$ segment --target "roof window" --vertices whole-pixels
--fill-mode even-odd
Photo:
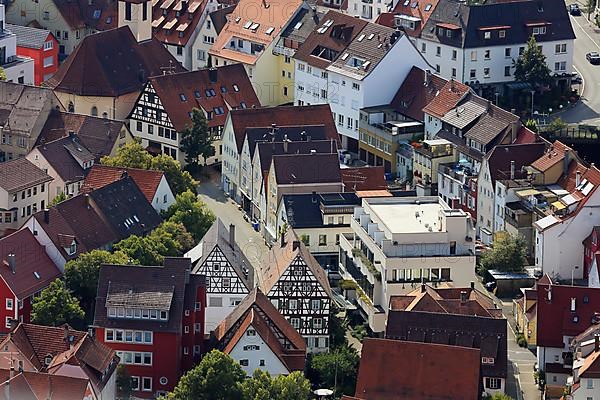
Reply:
[[[187,99],[184,93],[180,93],[179,96],[181,101],[183,102],[187,101]]]

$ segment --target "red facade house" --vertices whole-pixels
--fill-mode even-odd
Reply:
[[[103,265],[100,270],[94,323],[96,338],[116,351],[132,378],[133,396],[140,398],[153,398],[157,395],[172,391],[182,374],[193,367],[200,359],[204,337],[204,312],[206,292],[204,275],[191,274],[191,260],[186,258],[165,258],[163,266],[139,266]]]
[[[57,71],[59,62],[58,58],[59,42],[50,31],[32,27],[9,24],[5,24],[7,29],[16,35],[17,41],[17,55],[34,59],[34,82],[36,86],[47,80]]]
[[[11,330],[12,322],[17,321],[28,323],[30,319],[32,297],[48,286],[54,280],[61,276],[61,272],[46,253],[44,247],[40,245],[30,230],[22,229],[0,239],[0,334],[6,334]]]

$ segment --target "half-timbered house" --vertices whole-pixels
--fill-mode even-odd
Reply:
[[[309,251],[306,246],[302,243],[293,230],[289,229],[273,247],[267,259],[258,266],[256,271],[260,289],[264,292],[278,310],[305,339],[308,352],[318,352],[327,351],[329,347],[329,328],[331,297],[331,291],[326,273]]]
[[[194,273],[206,275],[207,303],[205,321],[205,332],[210,333],[222,320],[226,318],[253,288],[253,268],[249,261],[244,255],[235,238],[235,225],[230,225],[228,230],[221,220],[217,219],[198,245],[185,255],[195,263]]]
[[[306,344],[303,338],[271,303],[259,288],[255,288],[231,313],[226,319],[221,322],[215,330],[212,340],[215,347],[229,355],[241,365],[243,370],[250,376],[257,368],[268,372],[272,375],[288,374],[294,371],[304,371],[306,356]]]

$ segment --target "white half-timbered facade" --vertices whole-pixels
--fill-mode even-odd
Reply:
[[[212,332],[218,324],[225,319],[253,288],[253,278],[252,267],[235,241],[235,226],[231,224],[228,230],[221,220],[217,219],[198,245],[187,253],[185,257],[190,257],[195,264],[194,273],[205,275],[206,279],[207,304],[205,311],[205,332]]]
[[[306,340],[308,352],[320,352],[329,350],[329,325],[331,306],[331,289],[325,272],[291,229],[283,235],[281,240],[273,246],[268,262],[263,263],[257,272],[260,276],[260,287],[273,304],[288,321]]]

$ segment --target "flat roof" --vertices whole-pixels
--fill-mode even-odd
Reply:
[[[378,204],[370,204],[370,208],[392,233],[424,233],[429,232],[429,227],[431,227],[433,232],[438,232],[439,226],[439,213],[442,207],[439,203],[430,203],[422,204],[408,203],[404,204],[400,203]]]
[[[424,140],[423,143],[425,143],[431,146],[438,145],[443,145],[452,144],[451,142],[445,139],[434,139],[430,140]]]

